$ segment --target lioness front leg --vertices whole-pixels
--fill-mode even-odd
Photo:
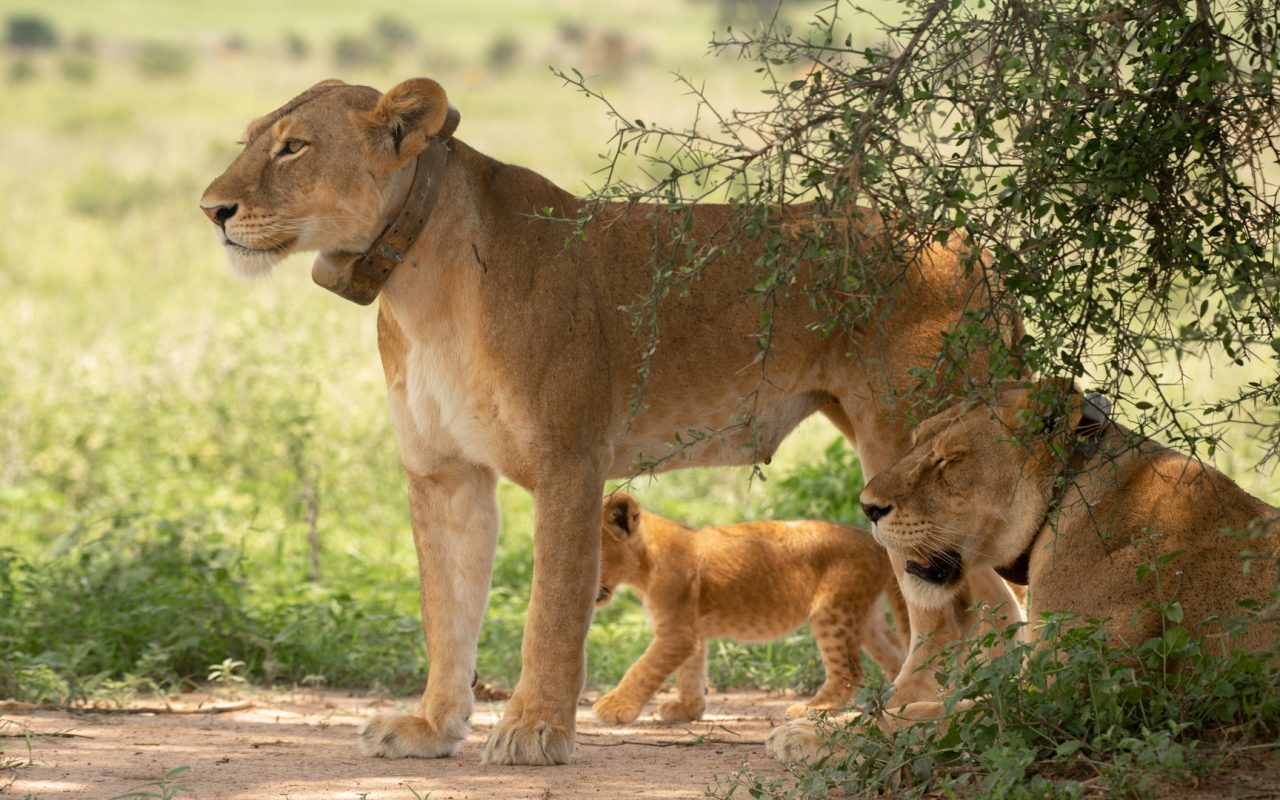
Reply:
[[[626,723],[636,720],[645,704],[657,691],[669,675],[693,656],[698,646],[699,639],[688,629],[657,631],[654,639],[641,657],[628,669],[618,687],[600,698],[594,707],[595,715],[605,723]]]
[[[430,670],[421,703],[420,715],[379,715],[367,723],[360,732],[359,749],[366,756],[434,758],[451,755],[470,731],[468,720],[474,703],[472,690],[478,637],[487,601],[498,529],[495,474],[487,468],[460,462],[449,462],[427,475],[410,475],[408,481],[412,521],[420,571],[421,608]]]
[[[522,673],[501,720],[492,731],[484,748],[483,762],[512,765],[546,765],[568,763],[574,746],[576,704],[585,677],[585,643],[598,587],[600,556],[600,497],[603,487],[602,471],[564,468],[534,486],[536,523],[533,584],[522,646]]]

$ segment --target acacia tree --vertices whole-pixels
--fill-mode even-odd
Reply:
[[[678,129],[647,124],[614,107],[577,72],[562,78],[605,103],[617,122],[613,156],[598,198],[658,201],[678,209],[716,198],[740,205],[744,232],[767,236],[772,207],[808,201],[816,211],[798,253],[793,237],[772,236],[760,281],[762,354],[768,350],[768,297],[786,287],[798,257],[818,258],[830,274],[813,292],[834,323],[878,291],[859,264],[869,251],[843,220],[852,206],[876,208],[897,230],[898,247],[912,247],[961,228],[990,255],[996,303],[1017,303],[1029,332],[1019,345],[1024,366],[1040,374],[1069,376],[1108,393],[1131,421],[1194,454],[1211,455],[1229,423],[1244,424],[1269,459],[1280,449],[1280,312],[1278,86],[1277,6],[1274,0],[1206,0],[1125,4],[1084,0],[904,0],[904,20],[889,24],[835,1],[800,31],[775,22],[757,33],[728,32],[712,46],[756,63],[771,103],[759,111],[720,111],[689,81],[700,111],[693,126]],[[634,309],[637,326],[654,325],[652,309],[678,282],[695,279],[706,258],[678,265],[655,263],[654,292]],[[940,361],[961,365],[977,344],[990,349],[988,328],[977,317],[946,336]],[[643,161],[650,180],[642,185],[615,179],[616,161],[632,153]],[[880,42],[861,47],[847,30],[881,30]]]

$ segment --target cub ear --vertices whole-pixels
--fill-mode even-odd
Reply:
[[[383,94],[373,109],[361,115],[361,121],[369,135],[374,153],[386,159],[391,166],[387,173],[394,171],[418,155],[426,148],[429,139],[443,130],[451,109],[444,89],[435,81],[425,78],[413,78],[398,84]]]
[[[611,495],[604,501],[603,520],[604,528],[618,538],[625,538],[635,533],[639,526],[640,511],[637,503],[629,494],[619,491]]]

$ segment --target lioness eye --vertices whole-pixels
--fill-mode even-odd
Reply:
[[[284,142],[276,154],[278,156],[291,155],[296,154],[304,149],[307,145],[305,141],[294,139],[289,139]]]

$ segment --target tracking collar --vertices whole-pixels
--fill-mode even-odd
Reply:
[[[1038,541],[1040,534],[1049,523],[1049,518],[1061,505],[1070,478],[1080,473],[1089,459],[1096,453],[1103,434],[1109,425],[1110,401],[1104,396],[1091,392],[1085,399],[1080,422],[1077,426],[1071,454],[1066,467],[1057,479],[1055,489],[1044,517],[1024,551],[1010,564],[995,568],[995,572],[1009,583],[1025,586],[1029,584],[1029,564],[1032,551]]]
[[[395,267],[402,262],[423,229],[438,198],[451,137],[460,122],[460,113],[450,104],[443,125],[438,133],[429,139],[427,146],[415,159],[412,183],[397,216],[382,232],[365,253],[325,252],[318,254],[313,265],[312,276],[315,283],[357,304],[368,305],[376,298]]]

